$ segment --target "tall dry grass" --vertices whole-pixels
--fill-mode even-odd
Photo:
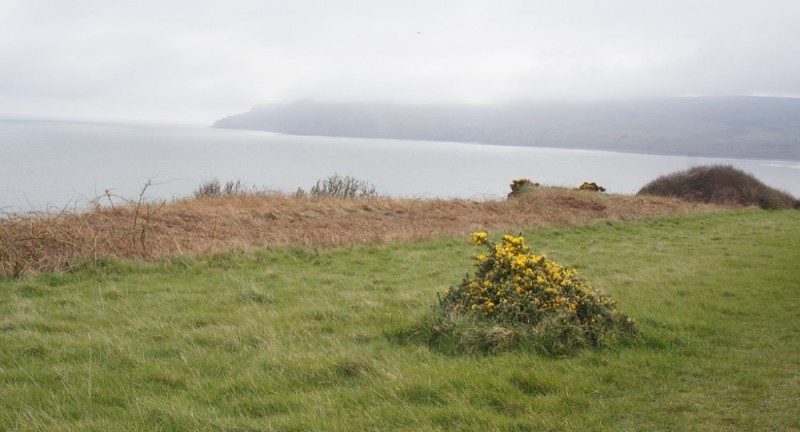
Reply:
[[[657,215],[708,210],[714,207],[662,197],[602,195],[596,193],[555,188],[538,188],[535,192],[513,199],[498,201],[403,199],[380,198],[368,200],[325,198],[299,198],[281,195],[235,195],[211,198],[181,200],[168,203],[137,200],[123,206],[100,207],[84,212],[68,212],[21,215],[6,215],[0,219],[0,275],[13,276],[48,271],[67,271],[79,266],[109,258],[158,259],[185,254],[198,254],[233,249],[248,250],[265,246],[289,244],[314,247],[328,247],[361,243],[424,238],[435,235],[464,235],[475,230],[506,231],[538,226],[575,226],[605,219],[634,219]]]

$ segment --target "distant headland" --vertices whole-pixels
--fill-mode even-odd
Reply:
[[[409,105],[385,103],[324,103],[309,101],[255,106],[251,111],[217,120],[212,127],[271,131],[285,134],[443,141],[519,146],[565,148],[674,155],[791,160],[800,160],[800,98],[785,98],[742,96],[723,97],[673,97],[591,102],[520,102],[492,105]]]

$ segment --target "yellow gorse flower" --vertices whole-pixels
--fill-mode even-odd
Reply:
[[[599,319],[598,312],[601,308],[613,308],[613,303],[594,290],[574,270],[563,267],[541,255],[534,254],[522,236],[503,235],[497,243],[490,242],[487,232],[477,231],[470,236],[470,240],[474,245],[486,247],[489,252],[473,256],[476,269],[474,276],[465,278],[461,285],[451,289],[446,296],[458,300],[459,304],[455,309],[466,313],[504,320],[530,322],[539,319],[543,313],[558,312],[584,323]]]
[[[471,236],[470,241],[475,245],[482,245],[487,243],[488,241],[488,234],[485,232],[474,232]]]

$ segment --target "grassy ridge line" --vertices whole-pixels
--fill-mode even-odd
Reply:
[[[0,218],[0,275],[13,275],[58,270],[68,270],[89,262],[110,258],[158,259],[173,256],[288,244],[316,247],[327,247],[429,237],[433,235],[463,235],[477,229],[507,230],[538,226],[574,226],[600,219],[635,219],[659,214],[698,211],[709,207],[668,198],[620,196],[607,196],[558,188],[542,188],[521,199],[494,201],[390,199],[350,200],[329,198],[301,199],[285,196],[264,196],[256,195],[184,200],[170,203],[144,201],[140,204],[97,209],[83,213],[64,213]]]
[[[800,350],[796,264],[800,258],[800,217],[797,212],[744,211],[611,222],[569,229],[538,228],[523,233],[533,248],[562,263],[576,266],[593,284],[611,294],[640,325],[643,342],[633,347],[584,352],[567,359],[546,358],[519,352],[493,356],[449,356],[417,343],[400,344],[393,335],[417,325],[426,315],[437,294],[458,281],[470,268],[472,249],[463,238],[391,243],[322,250],[288,247],[248,254],[236,253],[149,263],[129,261],[67,274],[50,274],[0,282],[0,429],[19,430],[458,430],[517,431],[650,430],[800,430],[796,404]]]

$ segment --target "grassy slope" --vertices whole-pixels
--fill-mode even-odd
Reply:
[[[465,239],[440,238],[436,240],[356,246],[322,251],[287,247],[244,256],[228,255],[195,259],[179,258],[167,263],[125,263],[70,275],[51,274],[0,283],[0,429],[21,430],[368,430],[800,430],[796,391],[800,386],[800,333],[797,263],[800,258],[800,212],[739,211],[625,222],[604,222],[590,227],[563,229],[541,228],[523,234],[537,252],[545,252],[558,262],[574,266],[619,301],[620,308],[638,321],[643,333],[642,344],[632,347],[583,352],[573,358],[547,358],[519,352],[494,356],[450,357],[418,344],[399,344],[389,336],[412,327],[424,317],[437,295],[469,271],[472,249]]]

